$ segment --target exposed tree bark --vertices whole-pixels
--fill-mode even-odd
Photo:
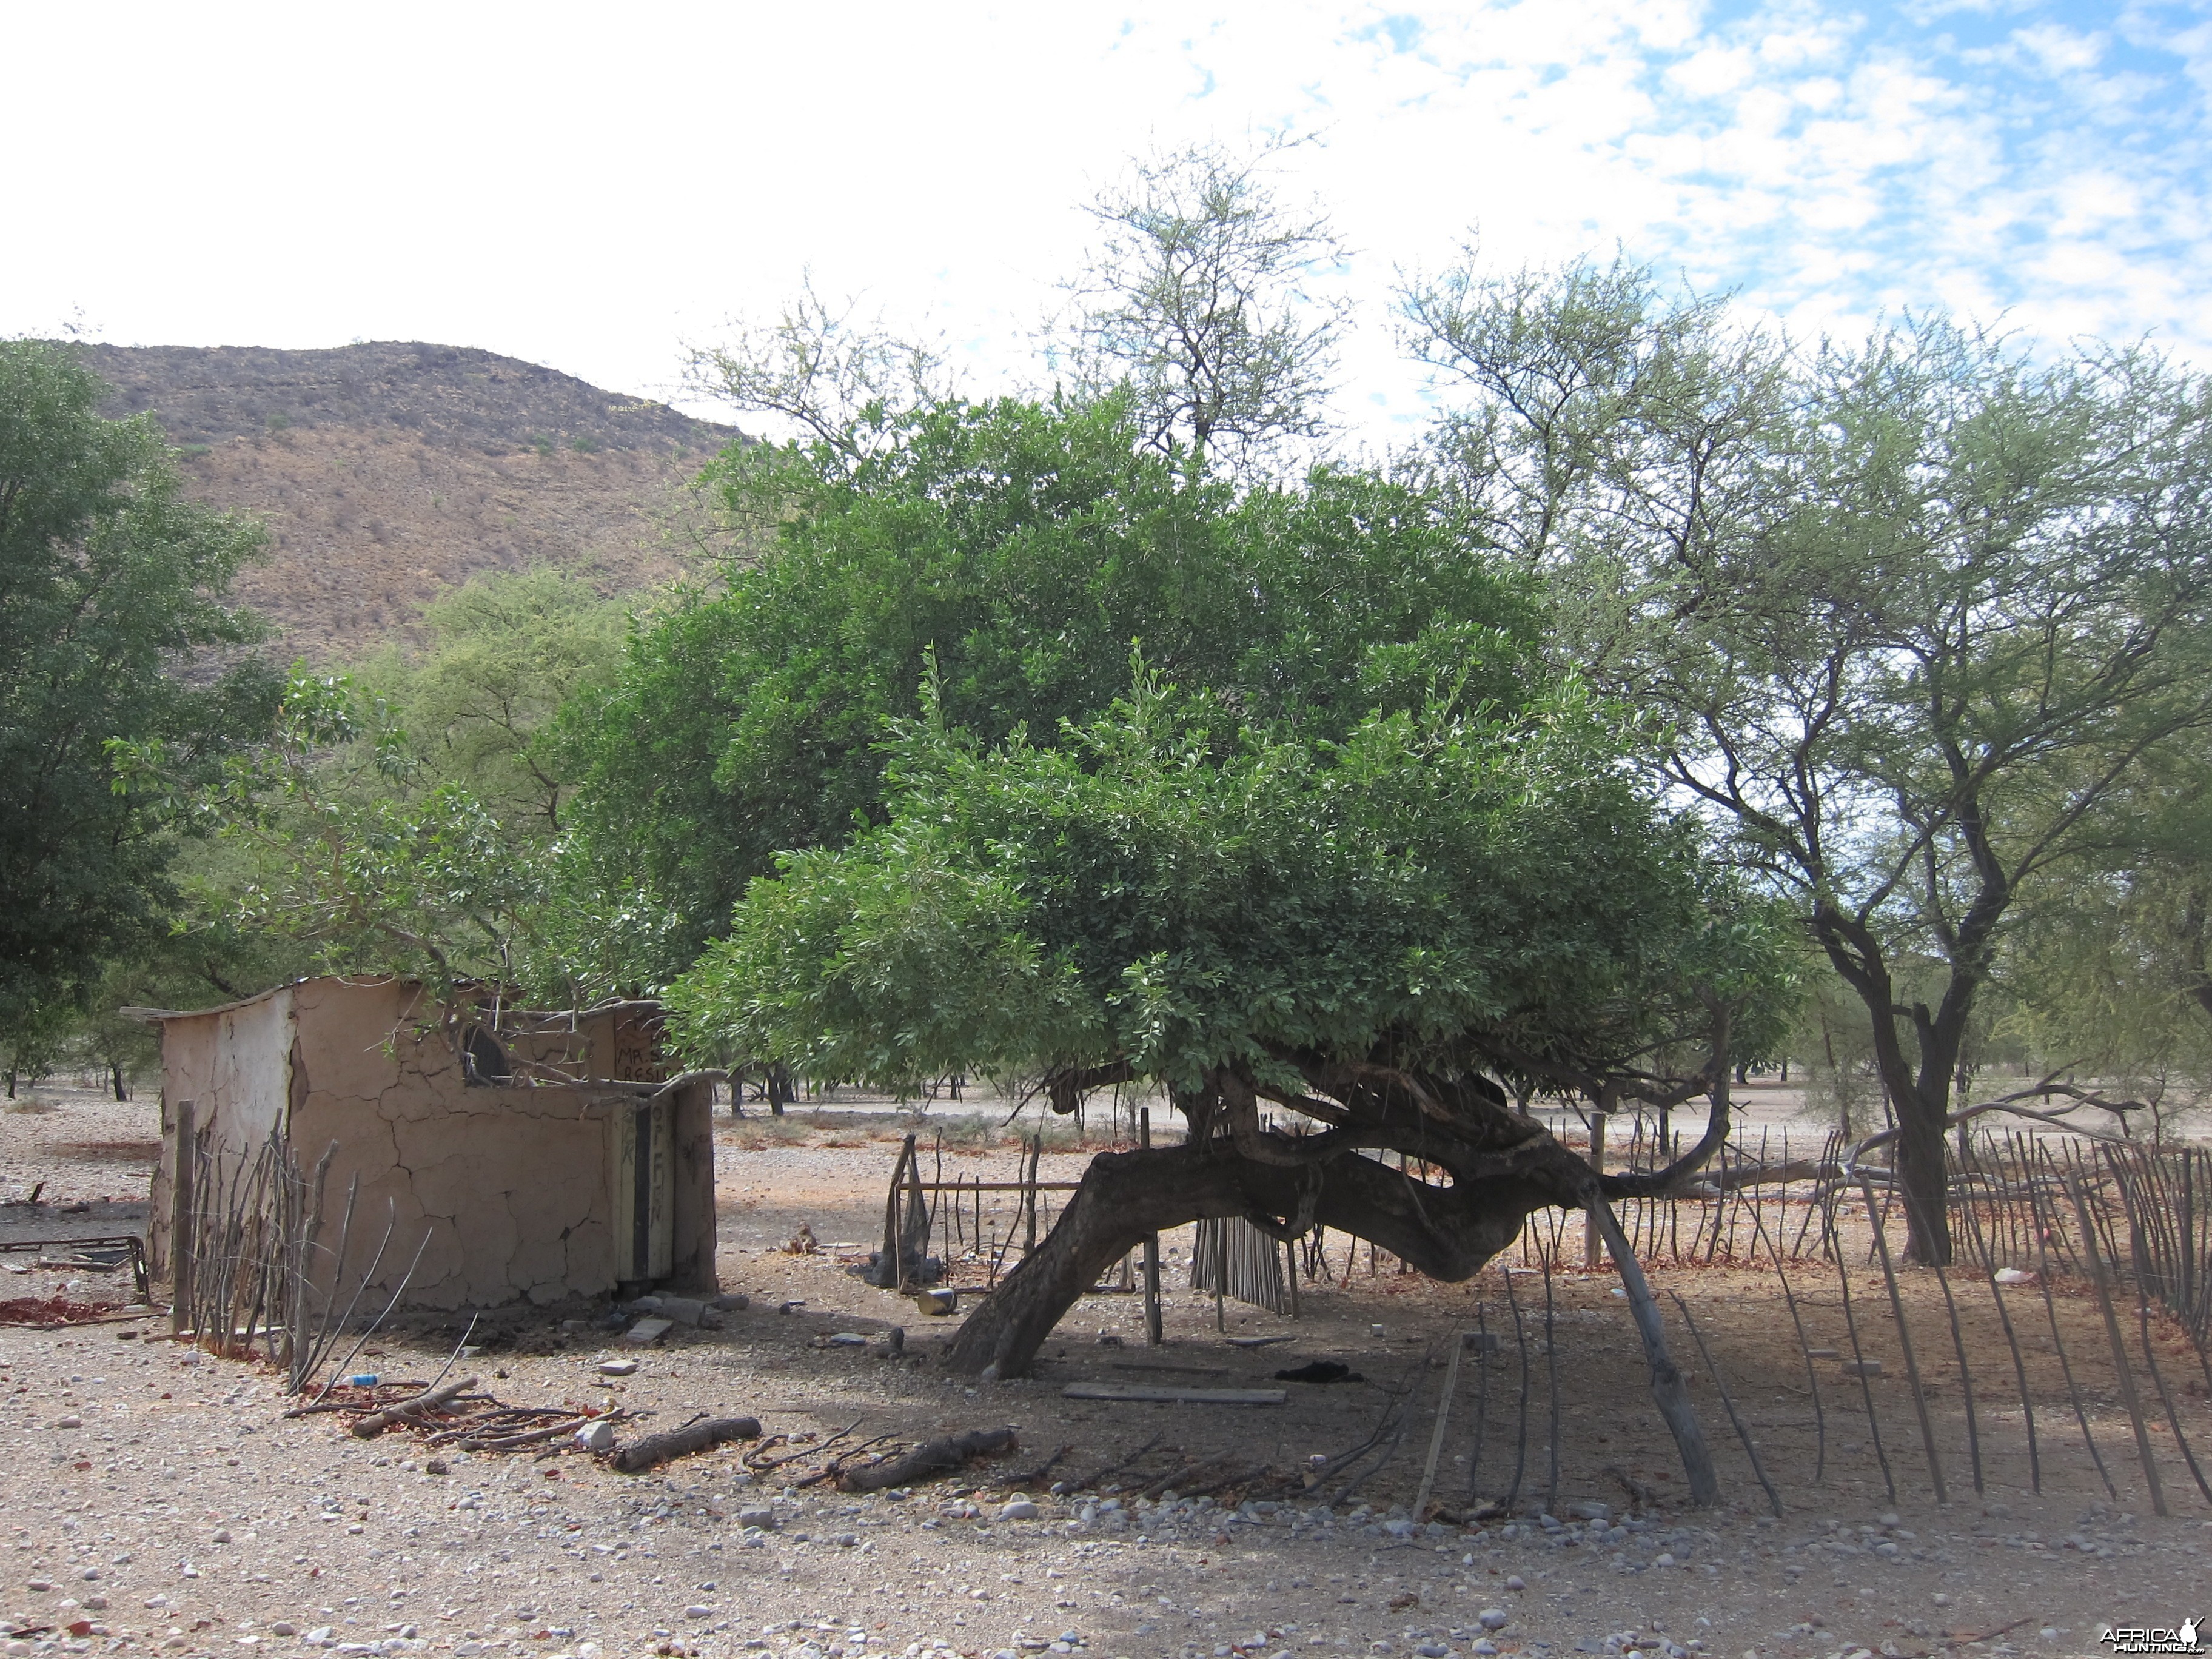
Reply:
[[[618,1471],[633,1473],[730,1441],[757,1439],[762,1432],[757,1419],[741,1417],[703,1419],[674,1430],[641,1437],[619,1448],[611,1460]]]
[[[848,1471],[837,1481],[841,1491],[857,1493],[878,1491],[906,1484],[960,1468],[972,1459],[1017,1449],[1019,1442],[1013,1429],[981,1430],[925,1443],[870,1468]]]
[[[1370,1159],[1350,1156],[1303,1167],[1255,1161],[1218,1141],[1181,1147],[1100,1154],[1092,1163],[1050,1233],[965,1322],[947,1353],[950,1368],[973,1374],[994,1365],[1001,1378],[1024,1375],[1059,1319],[1113,1261],[1151,1234],[1206,1218],[1243,1217],[1277,1237],[1317,1224],[1371,1240],[1431,1277],[1464,1281],[1512,1241],[1528,1212],[1552,1200],[1553,1187],[1516,1172],[1449,1188],[1428,1186]]]

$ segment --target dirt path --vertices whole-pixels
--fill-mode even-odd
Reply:
[[[265,1369],[177,1352],[150,1322],[0,1329],[6,1539],[0,1613],[27,1633],[6,1652],[334,1647],[340,1652],[613,1656],[765,1652],[796,1659],[1050,1649],[1107,1656],[1352,1653],[1692,1651],[1719,1655],[1922,1654],[2002,1629],[1972,1652],[2094,1653],[2105,1623],[2169,1625],[2210,1612],[2212,1514],[2170,1456],[2171,1520],[2150,1517],[2093,1310],[2062,1298],[2059,1328],[2119,1500],[2109,1498],[2083,1450],[2047,1336],[2027,1353],[2045,1493],[2031,1493],[2020,1403],[1987,1292],[1963,1297],[1987,1494],[1973,1494],[1957,1371],[1933,1284],[1906,1286],[1953,1503],[1936,1508],[1877,1284],[1852,1282],[1862,1339],[1891,1361],[1869,1389],[1897,1498],[1889,1498],[1858,1386],[1821,1361],[1825,1468],[1799,1345],[1769,1272],[1660,1267],[1704,1328],[1787,1510],[1773,1520],[1703,1370],[1693,1385],[1730,1500],[1719,1512],[1687,1510],[1625,1311],[1606,1276],[1554,1275],[1547,1357],[1540,1274],[1510,1275],[1528,1352],[1528,1410],[1504,1272],[1442,1287],[1330,1250],[1334,1282],[1305,1286],[1297,1322],[1228,1304],[1227,1334],[1291,1338],[1261,1351],[1231,1346],[1172,1255],[1165,1350],[1144,1349],[1136,1297],[1095,1295],[1072,1313],[1035,1381],[977,1385],[942,1376],[931,1359],[947,1327],[850,1272],[880,1223],[890,1126],[858,1120],[820,1127],[730,1125],[720,1152],[723,1284],[752,1298],[719,1330],[678,1330],[623,1379],[599,1374],[617,1340],[586,1307],[489,1321],[470,1363],[499,1398],[520,1404],[616,1403],[662,1428],[702,1412],[757,1414],[770,1434],[928,1438],[952,1430],[1011,1424],[1022,1449],[905,1496],[843,1497],[749,1476],[738,1446],[629,1477],[584,1456],[444,1453],[445,1474],[410,1434],[359,1442],[327,1417],[294,1420]],[[1520,1467],[1519,1504],[1566,1521],[1423,1526],[1404,1514],[1421,1479],[1451,1338],[1480,1310],[1498,1351],[1465,1355],[1434,1489],[1449,1505],[1504,1495]],[[1274,1370],[1333,1359],[1365,1380],[1286,1388],[1280,1407],[1068,1401],[1070,1381],[1270,1386]],[[34,1119],[40,1144],[0,1148],[0,1180],[46,1177],[66,1197],[131,1196],[60,1147],[130,1137],[89,1107],[75,1129]],[[440,1321],[379,1337],[358,1362],[391,1377],[432,1375],[459,1335]],[[1386,1423],[1390,1459],[1352,1492],[1285,1492],[1312,1456],[1344,1451]],[[1153,1449],[1108,1491],[1032,1492],[1036,1518],[1000,1518],[1012,1474],[1068,1449],[1036,1488],[1119,1463],[1150,1440]],[[1263,1464],[1242,1511],[1138,1494],[1181,1469],[1198,1483]],[[1796,1278],[1814,1345],[1843,1345],[1834,1275],[1805,1264]],[[1002,1144],[947,1158],[967,1173],[1003,1176],[1014,1154]],[[2197,1445],[2212,1445],[2212,1407],[2189,1394],[2183,1423]],[[830,1249],[800,1256],[777,1249],[804,1220]],[[34,1271],[9,1281],[24,1294],[88,1279]],[[1657,1495],[1633,1514],[1615,1470]],[[1046,1179],[1080,1169],[1066,1153],[1045,1157]],[[905,1358],[885,1352],[893,1324],[908,1332]],[[1685,1366],[1698,1365],[1669,1307]],[[1605,1526],[1573,1518],[1602,1503]]]

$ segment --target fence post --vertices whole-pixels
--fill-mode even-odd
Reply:
[[[189,1325],[192,1299],[194,1188],[196,1174],[196,1103],[186,1099],[177,1105],[174,1126],[174,1177],[172,1188],[171,1255],[173,1295],[171,1314],[172,1334],[181,1334]]]
[[[2142,1468],[2155,1515],[2164,1517],[2170,1513],[2113,1304],[2106,1265],[2095,1237],[2095,1227],[2077,1177],[2069,1175],[2062,1177],[2080,1224],[2084,1254],[2106,1325],[2123,1401],[2130,1416]]]
[[[1143,1249],[1145,1313],[1147,1346],[1163,1346],[1164,1337],[1159,1298],[1160,1259],[1158,1234],[1154,1232],[1146,1235]],[[1139,1109],[1139,1149],[1151,1149],[1151,1127],[1149,1106]]]
[[[1602,1109],[1591,1113],[1590,1120],[1589,1164],[1594,1173],[1602,1176],[1605,1168],[1607,1117]],[[1604,1265],[1603,1246],[1601,1234],[1594,1213],[1586,1210],[1584,1231],[1584,1263],[1586,1271],[1595,1271]]]

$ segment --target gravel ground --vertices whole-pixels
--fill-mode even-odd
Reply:
[[[1405,1515],[1427,1448],[1444,1340],[1483,1297],[1498,1329],[1504,1276],[1454,1288],[1389,1275],[1309,1290],[1298,1325],[1231,1304],[1230,1331],[1292,1338],[1257,1353],[1224,1342],[1209,1299],[1174,1295],[1164,1352],[1137,1346],[1135,1297],[1086,1298],[1035,1381],[972,1386],[934,1367],[943,1326],[857,1279],[837,1249],[878,1228],[890,1147],[866,1124],[813,1130],[734,1125],[722,1151],[724,1285],[753,1297],[719,1330],[679,1328],[621,1379],[599,1370],[621,1347],[601,1305],[487,1322],[465,1365],[510,1404],[617,1404],[658,1429],[703,1413],[756,1414],[769,1434],[927,1437],[1011,1424],[1023,1449],[907,1493],[850,1498],[746,1474],[736,1445],[628,1477],[584,1455],[435,1454],[404,1431],[364,1443],[329,1416],[293,1419],[268,1368],[178,1351],[155,1321],[0,1330],[0,1431],[8,1443],[0,1601],[11,1657],[67,1650],[567,1656],[772,1654],[781,1659],[1047,1651],[1112,1656],[1526,1653],[2096,1653],[2106,1624],[2172,1626],[2212,1611],[2212,1515],[2175,1462],[2167,1472],[2173,1519],[2146,1514],[2124,1429],[2092,1378],[2091,1420],[2122,1500],[2106,1498],[2059,1398],[2039,1401],[2045,1497],[2028,1494],[2015,1423],[1984,1402],[1988,1499],[1969,1491],[1953,1393],[1936,1407],[1954,1502],[1930,1502],[1908,1404],[1890,1377],[1875,1400],[1900,1498],[1888,1499],[1852,1399],[1830,1389],[1827,1467],[1815,1488],[1796,1344],[1765,1274],[1662,1272],[1698,1306],[1779,1486],[1786,1516],[1768,1516],[1710,1389],[1698,1395],[1734,1505],[1702,1512],[1662,1497],[1631,1515],[1608,1465],[1664,1492],[1670,1462],[1620,1306],[1601,1277],[1557,1280],[1561,1521],[1420,1527]],[[1238,1449],[1283,1472],[1363,1438],[1395,1388],[1416,1402],[1392,1463],[1336,1508],[1140,1498],[1154,1474]],[[149,1109],[62,1097],[60,1113],[0,1119],[0,1183],[46,1180],[62,1202],[140,1200],[143,1173],[105,1148],[147,1142]],[[1263,1408],[1070,1401],[1059,1390],[1073,1378],[1240,1385],[1313,1358],[1338,1358],[1369,1377]],[[1500,1489],[1519,1375],[1506,1355],[1466,1368],[1436,1490]],[[356,1363],[395,1378],[432,1376],[459,1335],[429,1321],[380,1334]],[[1034,1488],[1118,1462],[1153,1437],[1159,1445],[1121,1492],[1013,1492],[1010,1475],[1069,1449]],[[37,1270],[9,1280],[5,1295],[128,1293],[110,1279]],[[1538,1362],[1524,1494],[1544,1491],[1547,1370]],[[1478,1384],[1489,1415],[1480,1480],[1467,1468]],[[2094,1353],[2087,1310],[2061,1306],[2084,1374]],[[776,1249],[803,1218],[829,1249],[810,1256]],[[66,1218],[2,1209],[0,1235]],[[1003,1176],[1004,1146],[977,1152],[963,1172]],[[882,1340],[895,1321],[911,1338],[901,1359]],[[1613,1506],[1601,1527],[1573,1513],[1595,1502]],[[1046,1178],[1080,1167],[1048,1156]]]

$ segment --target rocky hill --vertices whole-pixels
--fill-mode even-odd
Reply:
[[[653,586],[677,577],[708,530],[702,503],[688,485],[705,460],[740,434],[657,403],[603,391],[567,374],[488,352],[422,343],[373,343],[325,350],[88,346],[86,362],[116,387],[106,413],[150,412],[179,447],[192,493],[212,504],[252,512],[271,532],[270,558],[241,579],[239,592],[282,630],[282,649],[318,660],[356,656],[411,629],[424,602],[480,571],[552,565],[581,573],[606,592]]]

